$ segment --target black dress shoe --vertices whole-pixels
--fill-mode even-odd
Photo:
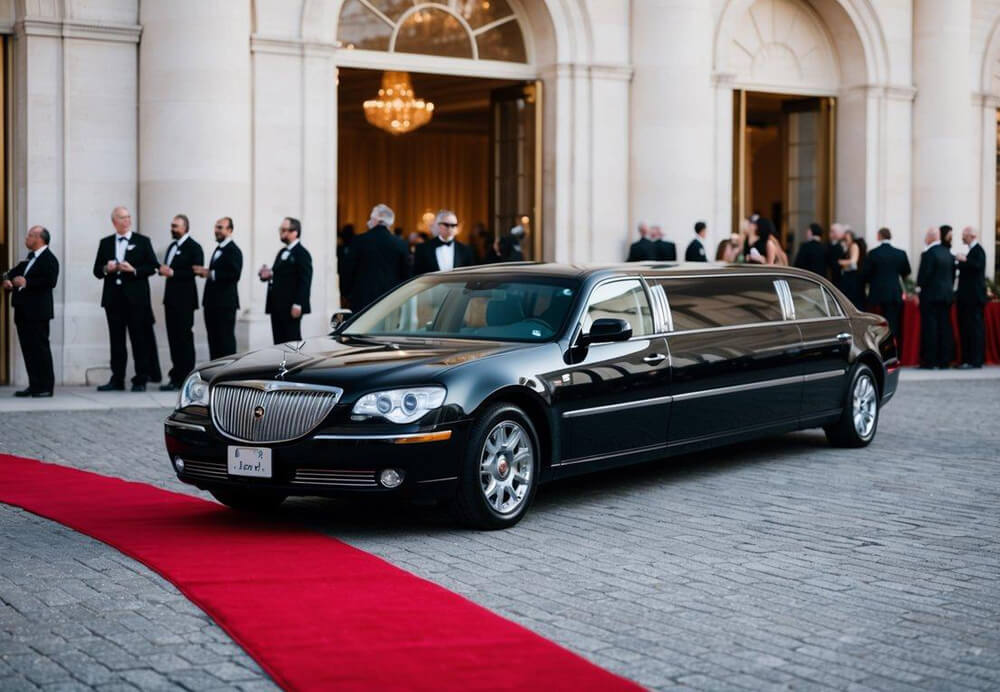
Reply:
[[[20,398],[24,398],[32,396],[32,392],[29,387],[25,389],[14,392],[14,396]]]
[[[41,391],[39,392],[32,392],[31,395],[32,398],[50,398],[54,395],[52,391]]]
[[[159,387],[159,391],[165,391],[163,392],[172,391],[178,391],[180,387],[179,385],[171,382],[166,383],[168,384],[164,384]]]
[[[146,385],[142,383],[134,383],[131,387],[131,392],[146,392]]]
[[[97,386],[97,391],[124,391],[124,385],[113,381],[109,381],[109,382],[103,385]]]

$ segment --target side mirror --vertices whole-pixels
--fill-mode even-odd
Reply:
[[[599,318],[593,322],[588,333],[582,334],[580,339],[582,345],[601,343],[624,341],[630,339],[632,335],[632,329],[630,325],[626,320],[615,318]]]
[[[335,333],[339,331],[346,322],[348,318],[353,312],[349,309],[338,309],[332,315],[330,321],[330,327],[332,332]]]

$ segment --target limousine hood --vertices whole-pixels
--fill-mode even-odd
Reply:
[[[406,340],[334,338],[324,337],[266,347],[199,366],[204,376],[214,384],[235,380],[273,380],[343,387],[346,399],[352,391],[369,391],[374,388],[429,383],[446,370],[461,364],[514,349],[524,345],[499,342],[441,339],[410,339]]]

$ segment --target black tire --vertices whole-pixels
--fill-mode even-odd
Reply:
[[[538,483],[540,467],[540,446],[534,425],[522,409],[511,404],[499,403],[487,408],[472,427],[460,478],[458,492],[453,506],[459,519],[469,527],[481,530],[505,529],[514,525],[524,516],[534,497]],[[487,441],[497,441],[496,435],[507,434],[512,441],[517,430],[523,433],[518,435],[519,442],[504,452],[490,453]],[[484,466],[492,469],[492,486],[488,485],[491,477],[483,472]],[[503,474],[503,463],[508,457],[507,472]],[[531,457],[526,459],[522,455],[526,447]],[[518,481],[519,477],[523,478],[527,469],[527,482]],[[490,487],[494,488],[494,493],[487,494]],[[507,503],[511,505],[509,510],[504,509]],[[517,494],[523,486],[523,495]]]
[[[275,510],[287,497],[287,494],[266,490],[223,487],[216,487],[209,490],[212,495],[221,503],[237,511],[261,513]]]
[[[828,440],[834,447],[857,448],[867,446],[874,439],[877,429],[880,407],[880,393],[877,381],[870,367],[859,362],[853,370],[845,396],[844,409],[840,420],[824,428]]]

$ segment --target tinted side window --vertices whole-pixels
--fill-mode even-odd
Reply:
[[[783,316],[778,296],[770,278],[765,276],[735,276],[692,279],[664,279],[658,280],[666,292],[675,331],[705,328],[735,326],[782,320]]]
[[[823,290],[829,310],[831,316],[841,317],[845,315],[840,305],[830,292],[825,287]]]
[[[787,278],[787,282],[792,296],[796,319],[807,319],[824,318],[829,316],[829,310],[824,289],[817,283],[803,279]]]
[[[634,337],[653,333],[651,311],[646,294],[640,281],[634,280],[607,282],[597,287],[590,296],[588,307],[583,319],[583,328],[586,333],[595,319],[604,318],[624,319],[631,325]]]

